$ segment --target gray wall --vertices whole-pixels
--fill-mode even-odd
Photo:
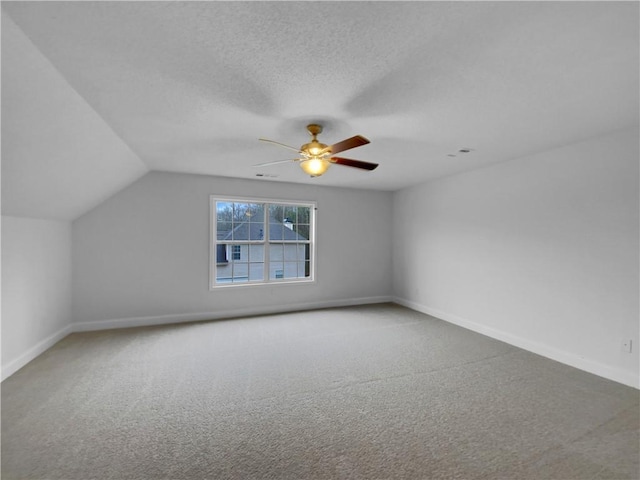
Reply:
[[[73,320],[87,328],[118,326],[120,320],[133,324],[156,323],[163,320],[188,319],[315,307],[326,305],[388,300],[391,292],[391,193],[339,188],[332,188],[170,173],[152,172],[90,212],[73,222]],[[295,200],[317,200],[317,282],[312,284],[240,287],[209,291],[209,198],[211,194]]]
[[[68,333],[71,320],[71,224],[66,222],[2,216],[2,378],[4,379],[58,341]]]
[[[404,304],[584,369],[638,386],[638,361],[639,171],[638,132],[635,128],[535,155],[431,182],[396,192],[393,199],[394,237],[394,287],[396,297]],[[632,354],[622,352],[621,342],[632,338],[636,351]]]
[[[639,263],[638,132],[632,129],[391,193],[155,172],[150,173],[71,224],[2,216],[2,373],[5,378],[71,330],[103,328],[386,300],[393,298],[406,305],[617,381],[638,386],[638,267]],[[318,201],[317,280],[315,284],[264,286],[209,291],[209,197],[213,194]],[[635,347],[633,354],[622,353],[621,342],[631,339]]]

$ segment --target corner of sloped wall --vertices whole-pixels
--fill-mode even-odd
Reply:
[[[6,216],[2,215],[2,380],[6,378],[68,334],[71,330],[71,224],[67,222]]]

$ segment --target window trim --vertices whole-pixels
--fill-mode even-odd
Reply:
[[[210,199],[209,219],[210,223],[209,242],[210,249],[209,268],[209,290],[212,291],[224,288],[257,287],[262,286],[310,284],[316,283],[316,252],[317,202],[305,200],[278,199],[274,198],[216,195],[211,194]],[[310,268],[309,277],[281,279],[271,279],[268,274],[263,281],[257,282],[229,283],[220,284],[216,283],[217,257],[217,215],[216,202],[256,203],[269,204],[304,206],[310,207],[310,226],[311,234],[309,240],[309,250]],[[265,234],[265,239],[261,241],[248,240],[242,243],[250,244],[254,243],[268,245],[269,240]],[[268,248],[265,248],[265,265],[268,265]],[[289,242],[295,244],[299,242]]]

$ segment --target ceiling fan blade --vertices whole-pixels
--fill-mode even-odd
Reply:
[[[338,157],[333,157],[329,159],[331,163],[357,168],[368,170],[373,170],[378,167],[378,163],[373,163],[356,160]]]
[[[297,148],[278,142],[275,141],[262,138],[259,138],[260,141],[271,143],[277,145],[296,151],[297,153],[301,153],[299,148]]]
[[[279,164],[299,161],[299,159],[290,159],[286,160],[282,160],[269,162],[258,164],[252,165],[252,167],[261,167]]]
[[[350,149],[368,144],[370,141],[364,137],[359,135],[355,136],[332,145],[324,149],[324,151],[329,153],[334,154]]]

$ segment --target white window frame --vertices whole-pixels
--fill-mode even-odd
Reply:
[[[210,195],[210,228],[209,291],[225,288],[256,287],[267,285],[271,286],[283,284],[305,284],[316,283],[316,246],[317,202],[305,200],[286,200],[270,198]],[[259,281],[236,283],[216,283],[217,261],[217,215],[216,202],[255,203],[310,207],[310,222],[309,255],[310,263],[309,276],[301,278],[271,279],[269,273],[269,226],[268,215],[265,215],[265,232],[263,241],[249,240],[243,243],[251,243],[264,244],[264,279]]]

